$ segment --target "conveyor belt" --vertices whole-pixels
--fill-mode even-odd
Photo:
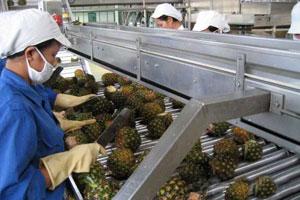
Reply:
[[[276,183],[278,187],[277,193],[270,198],[270,200],[278,200],[282,199],[287,200],[300,200],[300,160],[296,155],[291,153],[286,150],[281,148],[274,144],[268,142],[259,137],[258,142],[263,145],[263,155],[262,159],[256,162],[241,162],[235,172],[235,179],[242,177],[246,178],[253,183],[256,178],[261,175],[270,175]],[[224,199],[224,193],[226,189],[233,180],[220,182],[215,178],[209,179],[209,186],[206,193],[209,200],[220,200]],[[159,141],[157,140],[151,140],[146,137],[147,133],[146,126],[140,123],[141,120],[136,120],[136,128],[140,134],[142,139],[142,143],[135,155],[142,154],[145,150],[150,149]],[[213,150],[213,145],[223,138],[218,138],[210,137],[206,134],[201,137],[202,147],[203,151],[211,155]],[[172,113],[173,118],[175,121],[181,110],[172,108],[172,104],[169,100],[169,98],[165,98],[166,112]],[[106,168],[107,156],[102,156],[97,160]],[[114,145],[108,145],[106,148],[108,155],[115,149]],[[255,200],[257,199],[250,195],[249,199]],[[103,96],[103,91],[100,91],[99,95]],[[109,173],[106,178],[111,179]],[[231,135],[230,131],[227,135]]]

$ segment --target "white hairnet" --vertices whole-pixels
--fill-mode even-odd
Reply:
[[[0,58],[3,58],[25,50],[27,47],[39,44],[46,41],[51,39],[55,39],[63,45],[67,46],[71,46],[71,44],[67,38],[62,34],[58,26],[54,20],[49,13],[41,11],[37,9],[27,9],[20,11],[15,11],[0,13],[0,52]]]
[[[182,14],[175,8],[170,4],[166,3],[162,4],[161,4],[157,6],[154,12],[151,16],[151,17],[156,19],[159,18],[164,15],[167,16],[173,17],[174,18],[181,22],[182,20]]]
[[[223,32],[228,32],[230,31],[230,27],[228,24],[227,20],[226,20],[224,15],[221,14],[216,11],[208,10],[210,11],[203,11],[199,13],[197,18],[196,23],[193,29],[193,31],[202,31],[206,30],[209,26],[212,26],[217,28]]]
[[[293,7],[291,15],[291,26],[288,32],[288,33],[293,34],[300,34],[300,2],[299,2]]]

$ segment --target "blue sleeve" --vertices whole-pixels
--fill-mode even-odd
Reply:
[[[4,68],[6,64],[6,59],[0,59],[0,75],[1,73]]]
[[[48,99],[52,108],[54,107],[56,98],[58,94],[54,92],[51,88],[45,87],[45,92]]]
[[[0,120],[0,158],[1,162],[0,173],[0,199],[6,200],[13,199],[44,199],[46,194],[46,185],[45,180],[39,169],[38,162],[39,158],[36,158],[38,145],[38,138],[34,119],[31,113],[21,108],[16,109],[10,106],[1,111]]]

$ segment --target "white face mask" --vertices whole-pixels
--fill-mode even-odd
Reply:
[[[37,71],[33,68],[30,65],[28,61],[27,56],[26,58],[27,68],[29,77],[31,80],[33,84],[40,84],[46,82],[50,78],[53,73],[54,66],[49,63],[45,58],[41,52],[36,48],[37,51],[40,55],[44,62],[44,66],[41,72]]]

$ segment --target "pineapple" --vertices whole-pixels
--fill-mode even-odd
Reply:
[[[232,129],[233,135],[233,137],[234,141],[238,143],[239,144],[243,144],[249,140],[252,139],[254,139],[254,135],[244,129],[243,129],[239,127],[235,127]]]
[[[211,168],[214,175],[215,175],[222,180],[226,180],[230,179],[234,177],[234,172],[237,167],[237,165],[236,161],[232,159],[220,160],[217,158],[213,158],[210,162]]]
[[[18,5],[23,6],[25,6],[27,3],[27,1],[25,0],[18,0]]]
[[[145,103],[155,101],[153,100],[157,99],[157,95],[156,94],[153,90],[147,89],[139,89],[141,90],[137,90],[136,95],[140,97]]]
[[[87,113],[68,113],[66,117],[68,118],[66,119],[80,121],[85,120],[92,119],[94,118],[91,112]]]
[[[148,123],[153,119],[157,116],[156,115],[163,112],[163,110],[160,106],[159,104],[153,103],[147,103],[142,107],[141,111],[141,115],[144,119],[143,118],[143,122],[147,124]]]
[[[275,183],[274,182],[271,177],[267,176],[260,176],[255,180],[254,189],[254,195],[259,198],[267,198],[271,196],[276,193],[277,187]]]
[[[87,125],[83,127],[82,126],[82,131],[89,137],[91,141],[96,141],[100,135],[103,130],[103,128],[97,123],[92,123],[94,124]]]
[[[180,109],[184,107],[185,105],[185,104],[181,102],[174,99],[170,99],[171,103],[172,101],[173,108],[178,109]]]
[[[80,130],[76,130],[66,133],[65,143],[68,150],[69,149],[70,149],[76,146],[76,145],[89,143],[92,142],[87,135]]]
[[[208,129],[207,132],[207,133],[209,136],[218,137],[226,135],[226,131],[230,128],[230,124],[226,122],[220,122],[218,123],[214,123],[210,124]]]
[[[113,119],[112,115],[107,113],[102,113],[104,114],[97,115],[96,118],[97,122],[102,128],[104,130],[110,126],[113,120]]]
[[[237,161],[239,160],[240,152],[239,154],[239,149],[235,142],[231,139],[222,139],[215,144],[213,148],[214,157],[218,157],[217,158],[222,160],[226,160],[227,158],[236,160]]]
[[[130,80],[127,78],[120,76],[117,78],[117,82],[122,86],[128,85],[132,83],[131,80]]]
[[[114,86],[107,86],[106,88],[105,86],[104,93],[105,97],[109,100],[111,100],[113,95],[117,90],[118,89]]]
[[[173,121],[173,118],[171,113],[165,112],[163,113],[161,113],[157,115],[157,118],[161,118],[164,122],[167,127],[169,127]]]
[[[122,148],[128,148],[132,150],[133,152],[137,150],[141,143],[141,138],[136,129],[129,127],[123,127],[118,131],[115,139],[115,143],[117,147]]]
[[[186,182],[179,177],[178,176],[172,178],[166,183],[162,186],[157,194],[158,199],[161,200],[181,200],[185,199],[188,193],[188,190]]]
[[[102,200],[111,200],[116,193],[116,187],[111,183],[107,180],[105,178],[105,170],[101,164],[99,163],[95,163],[90,167],[90,172],[86,173],[82,173],[77,176],[77,178],[80,188],[83,188],[83,192],[85,199]]]
[[[114,111],[114,106],[111,102],[106,99],[102,97],[96,97],[74,108],[76,110],[74,111],[87,112],[92,112],[92,113],[94,116],[105,113],[110,113],[111,115]]]
[[[154,119],[150,121],[150,122],[147,126],[148,131],[148,135],[147,136],[152,139],[157,139],[161,137],[163,135],[167,128],[165,121],[161,118],[154,118]]]
[[[85,77],[85,73],[82,71],[84,70],[78,69],[74,71],[74,74],[77,79],[84,79]]]
[[[156,103],[161,106],[161,107],[164,113],[165,109],[165,104],[163,99],[159,98],[158,98],[153,101],[151,102]]]
[[[208,166],[204,166],[198,163],[198,164],[190,162],[184,162],[182,166],[180,168],[179,166],[178,172],[181,178],[188,183],[192,183],[196,182],[200,180],[206,179],[208,178],[207,167]]]
[[[150,150],[145,150],[144,152],[136,156],[136,162],[134,166],[133,167],[133,171],[137,168],[139,164],[143,161],[145,157],[149,154]]]
[[[122,149],[117,149],[115,150],[109,155],[107,163],[108,167],[112,172],[112,174],[115,178],[120,179],[125,179],[129,177],[133,171],[135,163],[135,158],[133,152],[129,149],[124,148]]]
[[[112,102],[114,103],[115,107],[119,109],[124,107],[126,103],[127,99],[127,96],[126,96],[122,93],[119,91],[117,91],[113,93],[111,97]]]
[[[225,195],[225,200],[247,200],[249,191],[249,185],[247,181],[242,179],[240,179],[231,184],[230,185],[226,190]]]
[[[7,3],[8,7],[14,6],[14,1],[12,0],[7,0]]]
[[[143,106],[143,102],[141,98],[137,96],[133,95],[132,95],[128,97],[126,104],[126,106],[134,111],[134,114],[136,117],[140,115],[140,112]]]
[[[256,161],[262,158],[263,151],[262,147],[259,143],[254,140],[250,140],[246,142],[243,147],[243,151],[244,159],[248,161]]]
[[[113,73],[105,73],[104,75],[103,73],[102,80],[102,81],[105,86],[113,85],[118,82],[117,81],[117,80],[119,76],[117,74]]]
[[[120,92],[127,97],[128,97],[134,93],[134,87],[131,85],[126,85],[120,88]]]

